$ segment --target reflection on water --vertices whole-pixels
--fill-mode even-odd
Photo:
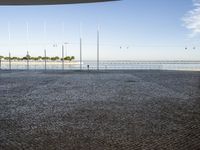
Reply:
[[[100,69],[105,70],[109,70],[114,69],[112,70],[119,69],[136,69],[141,70],[145,69],[154,70],[200,70],[200,61],[101,61],[100,64]],[[29,69],[34,70],[40,70],[45,69],[45,62],[43,61],[30,61],[29,64]],[[76,70],[80,69],[80,64],[77,60],[73,62],[65,62],[64,69],[67,70]],[[27,69],[27,62],[25,61],[12,61],[11,64],[11,68],[14,69]],[[49,61],[47,63],[46,69],[59,70],[63,69],[62,68],[62,62],[60,61],[55,62]],[[82,65],[84,70],[88,69],[92,70],[97,68],[97,64],[96,61],[83,61]],[[9,69],[9,61],[2,61],[1,64],[1,69]]]

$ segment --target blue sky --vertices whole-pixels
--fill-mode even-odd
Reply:
[[[100,25],[100,58],[103,60],[199,60],[200,56],[199,37],[199,23],[200,17],[198,16],[199,0],[186,0],[124,0],[116,2],[86,4],[65,5],[49,6],[1,6],[0,11],[0,18],[1,22],[0,27],[0,55],[8,55],[9,50],[13,55],[20,56],[25,56],[27,49],[32,56],[42,55],[45,47],[49,56],[57,55],[61,57],[61,43],[68,42],[66,46],[66,54],[75,56],[79,60],[79,42],[80,32],[79,27],[81,22],[82,26],[83,50],[83,59],[92,60],[96,59],[96,38],[97,26]],[[44,34],[44,24],[46,24],[46,34]],[[28,39],[27,36],[27,23],[28,25]],[[188,50],[184,49],[188,46]]]

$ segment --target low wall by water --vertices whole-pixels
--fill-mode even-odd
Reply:
[[[99,69],[104,70],[118,70],[116,69],[137,70],[183,70],[200,71],[200,61],[101,61],[100,60]],[[63,62],[61,61],[46,61],[46,65],[45,66],[45,61],[12,61],[2,60],[0,64],[0,69],[7,70],[7,69],[24,70],[28,69],[33,70],[42,70],[46,69],[53,70],[63,70],[61,69],[68,70],[80,70],[80,64],[78,61],[68,62],[64,62],[64,68],[63,66]],[[83,61],[82,65],[82,69],[86,70],[88,69],[93,70],[97,69],[97,62],[95,61]]]

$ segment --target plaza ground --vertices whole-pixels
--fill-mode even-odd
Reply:
[[[144,71],[134,70],[89,72],[71,71],[6,71],[0,70],[0,149],[4,150],[90,150],[150,150],[154,149],[179,150],[196,150],[200,149],[200,72],[168,71]]]

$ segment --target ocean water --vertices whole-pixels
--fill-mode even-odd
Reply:
[[[104,70],[132,70],[193,70],[200,71],[200,61],[100,61],[99,68],[99,69]],[[31,70],[40,70],[45,69],[45,65],[44,61],[30,61],[28,67],[27,66],[27,62],[25,61],[11,61],[11,69],[15,69],[24,70],[28,68]],[[46,65],[46,69],[58,70],[62,70],[63,69],[61,60],[56,62],[47,61]],[[97,62],[95,61],[83,61],[82,65],[82,69],[86,70],[88,69],[93,70],[97,69]],[[80,68],[80,63],[77,61],[71,63],[65,62],[64,67],[65,70],[79,70]],[[0,68],[5,70],[10,68],[9,61],[1,61]]]

